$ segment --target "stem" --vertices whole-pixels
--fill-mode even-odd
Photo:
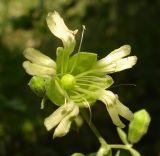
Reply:
[[[129,150],[131,147],[131,145],[127,145],[115,144],[110,144],[110,148],[115,148]]]
[[[97,138],[99,140],[100,144],[104,145],[109,146],[108,144],[101,135],[95,126],[90,120],[87,113],[86,114],[85,110],[82,110],[81,112],[84,118],[91,129]]]
[[[131,155],[137,156],[141,156],[141,155],[137,150],[133,149],[131,144],[125,145],[117,144],[111,145],[113,144],[109,145],[112,150],[112,148],[119,149],[123,149],[128,151],[128,153],[129,151]]]

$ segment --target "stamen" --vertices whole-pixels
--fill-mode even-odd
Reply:
[[[89,115],[90,113],[89,117],[90,115],[89,119],[90,118],[89,122],[91,122],[92,114],[91,108],[88,101],[80,94],[78,92],[74,91],[71,91],[74,93],[78,96],[82,98],[82,99],[85,101],[81,103],[84,103],[85,107],[86,105],[89,110]]]
[[[89,91],[86,89],[78,87],[75,87],[75,90],[79,92],[84,93],[90,96],[90,97],[95,99],[97,96],[97,94],[95,92]]]
[[[104,80],[106,77],[103,78],[95,76],[86,76],[88,75],[81,77],[82,78],[77,78],[77,80],[86,79],[92,79],[93,81],[93,79],[97,81],[102,80]]]
[[[83,39],[84,33],[84,32],[86,29],[84,25],[83,24],[83,28],[81,36],[80,44],[78,50],[79,53],[80,51]],[[78,57],[78,55],[77,55],[74,62],[72,67],[70,71],[70,73],[72,73],[77,63]]]
[[[83,86],[90,87],[91,85],[83,83],[77,83],[77,86]],[[97,89],[103,89],[97,85],[96,85],[93,83],[95,85],[91,86]]]
[[[98,89],[102,89],[102,86],[100,81],[99,83],[97,82],[86,80],[81,80],[78,82],[77,80],[77,86],[82,86],[82,85],[87,87],[91,87],[91,86]],[[84,83],[83,84],[83,82],[84,82]],[[85,82],[86,82],[86,83],[85,84]]]
[[[78,95],[74,95],[69,97],[71,98],[71,99],[75,101],[77,102],[75,103],[81,103],[82,101],[82,99],[80,99]],[[81,93],[82,98],[84,96],[85,96],[85,98],[88,102],[90,99],[90,97],[85,94],[83,94]]]
[[[85,72],[79,74],[74,77],[79,78],[80,78],[88,74],[94,73],[100,70],[98,69],[93,69],[89,70]]]
[[[112,86],[111,88],[115,88],[121,86],[132,86],[136,87],[138,85],[134,84],[129,84],[125,83],[127,84],[120,84]]]
[[[86,31],[85,25],[82,25],[83,28],[82,31],[80,43],[78,50],[78,52],[80,52],[83,39],[84,33],[85,29]]]
[[[80,79],[79,78],[77,82],[81,82],[92,83],[97,83],[92,80]],[[97,84],[99,84],[98,82]]]

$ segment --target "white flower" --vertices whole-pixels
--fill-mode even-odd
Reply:
[[[65,25],[64,21],[59,14],[55,11],[53,13],[49,13],[46,19],[48,26],[51,32],[57,37],[62,40],[63,44],[64,44],[64,48],[65,48],[71,52],[72,52],[75,46],[76,41],[75,40],[75,34],[76,34],[78,30],[74,30],[74,31],[67,29],[69,28]]]
[[[104,58],[98,61],[97,63],[97,67],[100,71],[105,73],[107,74],[117,72],[130,68],[135,65],[137,61],[137,57],[136,56],[124,57],[127,56],[130,54],[131,48],[129,45],[125,45],[113,51]]]
[[[105,105],[114,124],[122,128],[125,126],[121,120],[120,121],[119,115],[123,117],[128,120],[132,120],[133,116],[132,112],[125,106],[120,102],[117,95],[116,95],[107,89],[113,84],[113,79],[107,74],[116,72],[130,68],[136,64],[137,58],[136,56],[125,57],[130,54],[131,49],[129,45],[125,45],[115,50],[101,60],[97,61],[97,55],[93,53],[85,52],[79,52],[71,57],[70,55],[74,49],[75,45],[75,35],[77,31],[73,31],[68,29],[60,15],[56,12],[52,12],[54,13],[49,13],[46,20],[49,28],[53,34],[57,37],[63,41],[64,47],[57,48],[57,53],[56,63],[52,59],[36,50],[32,48],[29,48],[24,51],[24,57],[29,60],[23,63],[23,66],[28,74],[40,77],[40,78],[33,79],[29,82],[35,82],[33,83],[29,83],[30,87],[35,93],[42,94],[44,99],[47,98],[51,100],[55,104],[60,107],[58,109],[45,119],[44,124],[48,130],[55,128],[53,137],[61,137],[65,135],[69,132],[72,121],[77,117],[79,113],[79,109],[84,108],[89,108],[98,100],[102,101]],[[38,83],[39,80],[42,83]],[[42,102],[43,105],[43,99]]]

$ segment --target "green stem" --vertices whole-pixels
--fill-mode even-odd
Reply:
[[[85,111],[86,110],[82,110],[81,112],[84,118],[91,129],[99,141],[101,145],[104,145],[108,147],[109,145],[108,144],[101,135],[95,126],[90,120],[89,116],[88,115]]]
[[[132,145],[128,145],[114,144],[110,144],[110,146],[109,144],[110,148],[116,148],[121,149],[130,150],[131,146]]]
[[[132,145],[128,144],[128,145],[114,144],[115,145],[110,144],[112,145],[109,145],[112,150],[112,148],[119,149],[123,149],[129,151],[131,155],[136,156],[141,156],[141,154],[136,150],[132,148]]]

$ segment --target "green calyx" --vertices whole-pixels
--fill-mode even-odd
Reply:
[[[73,89],[74,88],[76,84],[76,80],[74,76],[70,74],[66,74],[62,76],[61,81],[61,85],[62,85],[64,89],[69,90]]]

